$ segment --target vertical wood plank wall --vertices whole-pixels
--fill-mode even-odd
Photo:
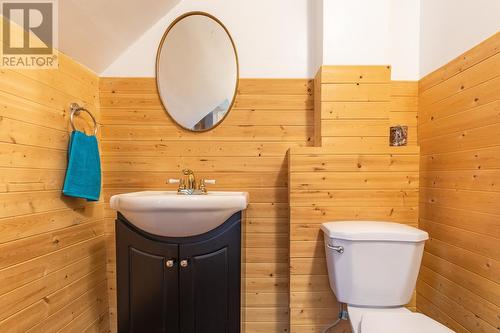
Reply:
[[[316,127],[314,144],[322,147],[292,148],[289,155],[290,186],[290,316],[292,333],[320,333],[324,327],[336,320],[338,312],[337,303],[329,286],[322,233],[319,228],[321,222],[346,219],[350,220],[369,219],[395,221],[416,226],[418,217],[418,178],[419,160],[416,142],[417,108],[417,82],[390,82],[390,67],[380,66],[324,66],[319,72],[315,82],[321,82],[321,87],[315,86],[315,105],[321,109],[315,109]],[[388,137],[390,124],[409,125],[409,144],[405,147],[390,147]],[[334,332],[350,332],[349,322],[343,322]],[[415,299],[408,305],[414,310]]]
[[[420,227],[429,232],[430,238],[426,245],[417,291],[417,306],[418,310],[444,323],[458,332],[498,332],[500,324],[500,123],[500,32],[419,81],[419,122],[418,126],[421,151],[420,208]]]
[[[243,280],[242,315],[244,333],[288,332],[288,277],[289,273],[288,254],[288,164],[285,152],[291,147],[312,145],[313,125],[313,104],[312,81],[287,79],[241,79],[235,106],[223,124],[206,133],[192,133],[181,129],[175,125],[165,112],[160,104],[153,78],[102,78],[100,95],[103,127],[103,158],[105,201],[109,201],[110,196],[117,193],[150,189],[162,190],[166,189],[175,190],[175,185],[166,185],[166,179],[180,176],[181,168],[192,168],[198,177],[217,179],[217,184],[208,190],[238,190],[250,192],[250,202],[243,228]],[[106,217],[109,239],[109,281],[112,325],[116,324],[115,277],[113,233],[115,212],[107,209]]]
[[[0,332],[88,332],[104,332],[108,330],[105,246],[103,202],[88,203],[84,200],[65,197],[61,194],[67,159],[67,148],[70,130],[68,109],[71,102],[79,102],[99,117],[98,77],[62,54],[59,54],[60,67],[56,70],[0,70]]]

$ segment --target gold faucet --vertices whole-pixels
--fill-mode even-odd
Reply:
[[[194,172],[190,169],[183,169],[182,172],[186,177],[187,179],[187,184],[186,189],[191,190],[196,190],[196,180],[194,174]]]
[[[177,192],[184,195],[192,195],[207,194],[206,184],[215,184],[216,182],[215,180],[205,179],[201,179],[197,183],[194,173],[191,169],[182,169],[182,173],[184,176],[184,178],[178,179],[169,179],[168,182],[169,184],[177,183],[179,184]]]

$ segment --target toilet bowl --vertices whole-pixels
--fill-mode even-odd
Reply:
[[[424,243],[429,238],[426,232],[403,224],[374,221],[340,221],[323,223],[321,228],[324,233],[326,256],[330,285],[339,302],[346,303],[353,333],[449,333],[453,331],[430,318],[422,314],[410,312],[404,305],[409,302],[414,291],[423,253]]]

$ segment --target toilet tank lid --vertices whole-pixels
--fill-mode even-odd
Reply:
[[[321,228],[327,237],[337,239],[359,241],[395,241],[418,242],[424,241],[428,239],[428,233],[422,230],[403,224],[390,222],[374,221],[336,221],[321,224]]]

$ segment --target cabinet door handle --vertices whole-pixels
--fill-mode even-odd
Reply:
[[[180,264],[182,268],[188,267],[189,263],[188,264],[188,260],[184,259],[185,260],[181,260]]]
[[[173,259],[170,259],[166,260],[165,264],[167,268],[171,268],[175,265],[175,261]]]

